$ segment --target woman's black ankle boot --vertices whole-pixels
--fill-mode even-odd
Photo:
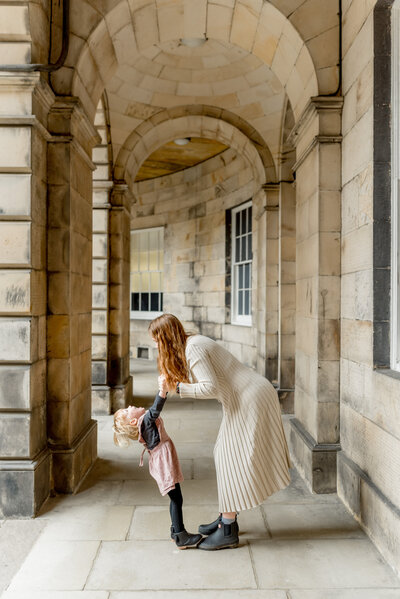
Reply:
[[[180,533],[175,533],[172,525],[171,528],[171,537],[175,542],[179,549],[195,548],[199,543],[202,539],[202,534],[194,534],[187,532],[185,528]]]
[[[203,535],[209,535],[216,531],[221,520],[223,514],[219,514],[218,518],[214,521],[208,524],[201,524],[198,528],[198,532]]]
[[[239,530],[236,518],[232,523],[226,524],[221,521],[215,531],[207,537],[203,539],[198,548],[204,550],[210,551],[215,550],[229,548],[236,548],[239,544]]]

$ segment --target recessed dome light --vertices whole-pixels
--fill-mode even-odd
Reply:
[[[179,139],[175,139],[174,142],[176,145],[181,146],[187,145],[191,140],[191,138],[177,138]]]
[[[205,37],[195,38],[181,38],[180,41],[181,44],[188,47],[193,48],[202,46],[207,40],[208,39],[204,36]]]

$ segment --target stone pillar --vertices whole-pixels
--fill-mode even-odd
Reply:
[[[266,345],[266,376],[275,386],[279,386],[279,374],[278,361],[279,357],[278,348],[279,314],[278,308],[279,288],[279,185],[275,184],[267,184],[263,186],[266,196],[266,236],[264,240],[266,244]]]
[[[339,447],[339,361],[340,339],[340,201],[341,175],[341,120],[342,98],[330,97],[313,97],[290,135],[296,147],[296,163],[294,167],[296,174],[296,334],[295,417],[291,422],[291,439],[293,460],[313,491],[320,493],[334,492],[336,488],[336,458]]]
[[[109,214],[111,206],[109,202],[111,186],[114,184],[110,181],[95,181],[93,183],[93,285],[92,316],[92,412],[96,414],[111,414],[111,402],[110,387],[108,383],[108,334],[109,320],[108,307],[109,295],[108,291],[109,275]]]
[[[109,229],[109,327],[108,348],[108,383],[111,394],[111,411],[128,406],[132,399],[132,378],[130,374],[129,361],[130,297],[130,209],[131,199],[127,185],[115,183],[111,193],[111,203]]]
[[[293,413],[294,407],[295,363],[295,328],[296,306],[296,200],[294,183],[282,181],[280,185],[279,216],[279,327],[279,368],[279,392],[282,408],[285,413]]]
[[[48,226],[47,249],[48,286],[47,347],[48,368],[47,387],[47,409],[48,441],[53,457],[54,489],[59,492],[73,492],[91,467],[97,455],[96,439],[97,429],[96,422],[91,419],[91,339],[92,277],[92,171],[94,167],[90,157],[92,148],[99,138],[76,97],[57,98],[49,114],[48,125],[53,135],[48,146]]]
[[[49,494],[51,486],[51,455],[47,447],[46,420],[46,180],[47,176],[46,147],[49,136],[46,128],[47,114],[54,97],[47,85],[41,82],[39,73],[9,74],[1,73],[0,78],[0,517],[33,517]]]
[[[266,299],[267,269],[266,264],[267,248],[266,244],[267,230],[266,195],[264,189],[261,188],[253,197],[253,270],[253,292],[256,293],[256,303],[253,299],[253,309],[255,310],[256,320],[253,325],[256,329],[257,337],[257,372],[266,377],[267,352],[266,343]]]

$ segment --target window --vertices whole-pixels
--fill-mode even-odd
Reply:
[[[391,258],[392,266],[392,279],[391,283],[392,291],[391,296],[392,300],[391,311],[391,369],[400,370],[400,306],[399,267],[400,263],[399,256],[400,232],[399,204],[400,198],[400,125],[399,121],[400,99],[400,62],[399,58],[400,44],[400,2],[395,2],[392,11],[392,121],[393,125],[392,130],[392,179],[391,183],[392,195],[392,204],[391,208],[392,218],[392,254]]]
[[[233,324],[245,325],[250,326],[252,323],[251,311],[252,313],[252,205],[250,201],[232,210],[232,270],[231,274],[232,288],[232,315],[231,320]]]
[[[163,227],[141,230],[131,231],[131,270],[130,274],[131,296],[131,318],[148,319],[153,319],[162,313],[163,307]]]

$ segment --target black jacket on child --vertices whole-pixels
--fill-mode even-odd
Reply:
[[[159,417],[166,401],[167,397],[162,398],[158,392],[151,407],[146,412],[143,418],[141,426],[141,434],[146,443],[147,449],[152,450],[160,443],[160,438],[156,423],[157,418]]]

